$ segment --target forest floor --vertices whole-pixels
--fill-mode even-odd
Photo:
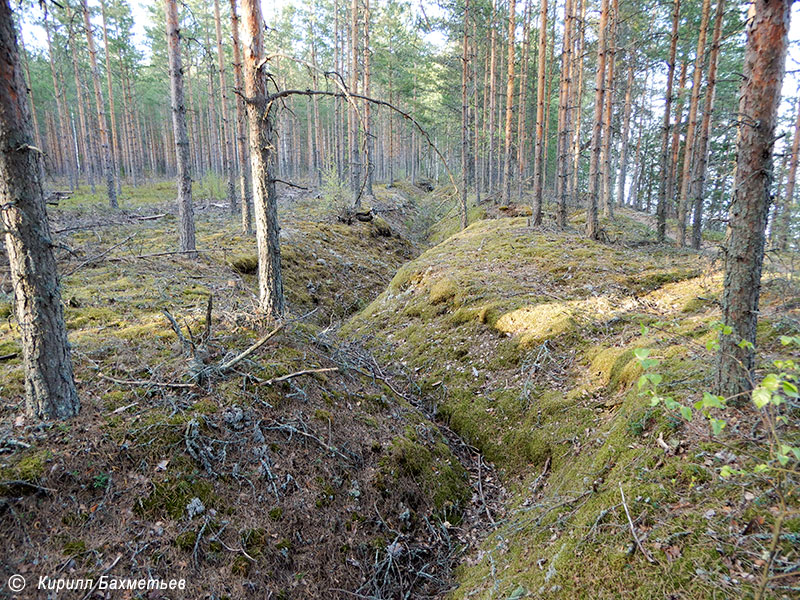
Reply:
[[[17,571],[25,575],[185,577],[191,598],[378,598],[475,597],[745,597],[753,591],[774,515],[774,498],[717,475],[721,464],[737,465],[748,451],[745,435],[756,419],[746,406],[738,411],[723,443],[638,394],[635,383],[641,372],[632,350],[647,347],[660,359],[665,391],[677,396],[696,397],[710,387],[710,351],[722,278],[711,257],[656,244],[653,230],[627,210],[605,224],[607,243],[584,240],[580,213],[573,215],[571,232],[527,227],[528,207],[486,204],[470,209],[472,225],[461,233],[447,188],[427,194],[406,183],[375,191],[379,218],[370,223],[339,224],[333,207],[310,194],[281,190],[282,256],[290,322],[255,354],[226,367],[269,330],[255,315],[254,239],[239,234],[237,222],[209,185],[195,188],[199,259],[176,255],[171,182],[123,190],[120,212],[102,208],[98,197],[79,193],[51,211],[82,411],[78,418],[46,427],[27,421],[23,415],[22,369],[6,270],[0,282],[0,531],[7,545],[0,580]],[[765,274],[759,342],[761,367],[780,354],[780,334],[798,334],[798,289],[783,263]],[[791,517],[775,568],[796,570],[799,518]],[[775,597],[791,596],[796,577],[786,576],[774,587]],[[625,515],[630,510],[635,535],[649,556],[637,550]]]

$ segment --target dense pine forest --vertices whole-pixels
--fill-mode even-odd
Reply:
[[[0,496],[1,598],[391,599],[654,598],[798,598],[800,589],[800,211],[796,189],[800,149],[800,15],[790,0],[437,0],[0,0]]]

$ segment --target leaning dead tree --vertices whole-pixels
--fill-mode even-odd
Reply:
[[[267,62],[265,55],[263,34],[264,26],[259,0],[242,0],[244,79],[244,92],[246,97],[250,144],[251,170],[252,174],[258,262],[259,304],[261,310],[269,319],[279,320],[284,312],[284,301],[277,206],[274,173],[276,156],[274,138],[274,99],[268,96]]]
[[[66,418],[78,414],[80,405],[74,381],[52,241],[46,213],[45,200],[40,173],[41,150],[35,146],[27,89],[19,59],[14,21],[8,0],[0,1],[0,214],[14,290],[16,314],[21,331],[26,395],[26,409],[29,415],[41,418]]]

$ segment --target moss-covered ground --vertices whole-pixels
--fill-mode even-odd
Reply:
[[[711,388],[714,355],[705,345],[715,337],[722,277],[709,251],[700,254],[655,243],[655,233],[641,216],[621,210],[615,221],[603,223],[605,243],[588,241],[582,233],[583,215],[573,214],[570,230],[563,232],[550,225],[532,229],[524,215],[524,207],[487,207],[473,210],[495,218],[476,220],[460,233],[447,219],[432,229],[435,239],[454,233],[400,269],[384,293],[343,327],[341,334],[366,344],[435,409],[440,418],[496,465],[509,491],[508,503],[480,550],[461,565],[452,598],[696,598],[752,596],[757,585],[777,508],[774,496],[719,477],[721,466],[735,463],[750,450],[740,434],[755,421],[747,406],[736,414],[733,427],[718,439],[711,436],[706,423],[689,423],[661,407],[652,407],[635,385],[642,372],[633,350],[647,347],[660,362],[661,392],[691,403]],[[758,343],[761,373],[781,351],[779,336],[798,334],[797,281],[771,267],[764,276]],[[779,544],[783,569],[797,568],[798,552],[791,531]],[[774,597],[793,597],[791,576],[769,588]],[[639,538],[649,556],[638,551],[624,510],[622,492]]]
[[[112,575],[187,578],[188,598],[348,598],[352,592],[394,594],[399,588],[427,597],[449,586],[451,566],[463,546],[447,533],[473,503],[469,475],[434,423],[376,379],[326,337],[326,330],[370,303],[402,264],[417,253],[413,232],[420,229],[413,200],[397,190],[377,192],[382,216],[369,223],[340,224],[324,202],[308,194],[282,193],[280,207],[283,267],[290,325],[260,351],[225,374],[214,369],[241,352],[270,328],[255,311],[254,237],[244,236],[213,185],[195,187],[198,260],[173,253],[177,244],[172,182],[123,189],[119,212],[104,208],[100,197],[80,192],[50,211],[63,287],[64,309],[82,409],[76,419],[43,425],[26,418],[18,326],[13,316],[6,273],[0,298],[0,531],[5,543],[0,573],[4,581],[13,573],[97,575],[116,561]],[[163,311],[168,311],[197,352],[187,353]],[[329,369],[269,385],[268,380],[309,369]],[[214,296],[209,340],[203,340],[209,296]]]

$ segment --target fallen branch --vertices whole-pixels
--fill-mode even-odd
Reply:
[[[175,383],[159,382],[143,380],[123,380],[108,376],[102,373],[97,373],[100,377],[109,381],[122,385],[151,386],[184,389],[189,389],[197,387],[195,383]]]
[[[138,234],[134,233],[128,237],[124,240],[112,246],[105,251],[86,260],[79,264],[73,269],[65,274],[64,277],[69,276],[73,274],[83,267],[88,265],[100,259],[108,254],[115,249],[123,245],[129,241]]]
[[[285,327],[286,323],[281,323],[275,328],[237,356],[219,366],[218,369],[221,373],[227,371],[237,364],[250,356],[268,342],[272,338],[276,335]]]
[[[634,524],[627,506],[621,482],[618,482],[622,500],[622,504],[627,517],[632,535],[636,545],[650,564],[656,564],[656,561],[643,546],[636,533]]]
[[[331,368],[320,368],[303,370],[260,382],[263,385],[272,385],[278,383],[297,377],[309,374],[330,372],[334,372],[339,370],[336,366]]]
[[[170,213],[162,213],[160,214],[144,216],[135,216],[134,218],[141,221],[146,221],[159,219],[164,217],[168,215]]]
[[[54,493],[57,491],[54,489],[45,487],[23,480],[10,480],[6,481],[0,481],[0,488],[6,487],[17,486],[22,486],[31,488],[40,491],[48,493]]]
[[[15,358],[20,354],[17,352],[14,352],[0,356],[0,361],[10,360]]]

